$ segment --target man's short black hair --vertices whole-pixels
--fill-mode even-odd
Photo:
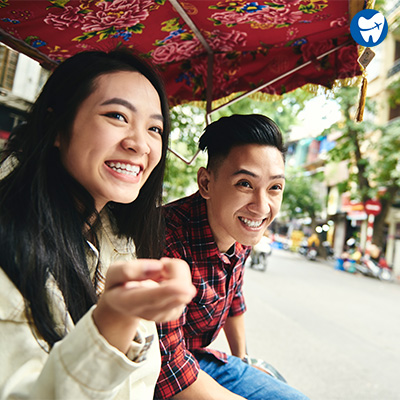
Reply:
[[[277,148],[281,153],[284,159],[286,150],[283,141],[281,131],[274,121],[264,115],[256,114],[243,115],[235,114],[228,117],[223,117],[207,126],[199,141],[199,148],[203,150],[207,149],[208,155],[208,163],[207,167],[216,171],[220,163],[226,158],[233,147],[249,144],[256,144],[265,145]]]

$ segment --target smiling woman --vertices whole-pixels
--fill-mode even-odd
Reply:
[[[159,343],[155,323],[177,318],[194,294],[188,267],[184,261],[161,257],[164,240],[163,221],[159,208],[169,131],[169,111],[163,86],[153,68],[131,53],[119,50],[110,52],[83,52],[68,59],[54,71],[34,105],[27,122],[11,135],[0,165],[0,324],[2,362],[0,366],[0,398],[50,398],[54,399],[93,398],[152,399],[160,367]]]
[[[59,149],[62,162],[72,176],[88,190],[94,199],[97,211],[99,211],[110,201],[121,203],[130,203],[138,197],[139,191],[161,158],[163,131],[163,120],[159,95],[156,90],[144,76],[138,72],[123,71],[101,76],[96,79],[94,92],[83,101],[74,121],[68,142],[56,139],[56,145]],[[93,132],[97,133],[94,141]]]

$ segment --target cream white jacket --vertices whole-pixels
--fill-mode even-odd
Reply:
[[[66,310],[62,296],[54,282],[49,282],[48,287],[54,301],[52,308],[61,329],[67,332],[63,340],[57,343],[50,352],[46,351],[47,347],[43,341],[37,338],[25,315],[23,297],[0,267],[0,399],[97,399],[136,399],[140,400],[153,399],[154,388],[159,374],[161,364],[157,332],[154,323],[143,320],[138,330],[139,337],[133,341],[127,356],[109,344],[99,333],[92,319],[93,306],[75,326]],[[133,244],[114,236],[107,216],[102,216],[102,227],[99,234],[101,264],[105,273],[109,265],[118,260],[132,259],[135,252]],[[93,276],[98,254],[88,246],[88,262]],[[146,338],[153,337],[150,347],[145,346]],[[137,362],[131,360],[140,359],[145,354],[145,360]]]

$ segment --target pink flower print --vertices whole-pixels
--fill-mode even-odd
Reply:
[[[224,25],[237,25],[249,23],[255,28],[260,27],[271,27],[274,25],[291,24],[301,19],[303,15],[301,11],[293,11],[288,7],[277,9],[267,6],[254,12],[242,13],[232,12],[216,13],[211,16],[211,18],[216,19]]]
[[[301,19],[303,15],[301,11],[292,11],[288,8],[278,9],[273,9],[271,8],[269,12],[264,12],[264,9],[260,12],[254,13],[252,16],[252,21],[261,24],[268,24],[277,25],[292,24],[297,21]]]
[[[226,26],[229,25],[234,25],[246,23],[248,22],[248,15],[250,14],[242,13],[244,14],[228,11],[230,12],[221,12],[211,15],[211,18],[216,20],[220,22],[221,24]]]
[[[226,52],[231,51],[240,46],[246,46],[247,33],[238,31],[222,32],[218,30],[212,31],[208,40],[212,49],[217,52]]]
[[[201,44],[197,38],[193,38],[192,40],[182,41],[179,37],[173,39],[169,41],[164,45],[155,48],[152,53],[152,57],[154,62],[159,64],[171,62],[175,61],[179,61],[190,58],[202,52],[203,48]]]
[[[288,1],[286,0],[273,0],[273,3],[280,5],[288,6]],[[292,0],[289,2],[290,6],[294,6],[302,2],[304,0]]]
[[[313,42],[307,43],[300,47],[303,55],[303,59],[304,61],[308,61],[313,59],[324,53],[332,48],[332,41],[330,40],[325,40],[327,41],[319,42]]]
[[[237,70],[234,66],[230,65],[224,55],[215,54],[214,58],[213,75],[213,96],[216,97],[226,94],[228,87],[230,92],[234,92],[234,88],[232,85],[232,79],[235,75]],[[207,60],[203,58],[203,59],[192,63],[192,68],[195,76],[199,76],[203,77],[204,87],[206,87],[207,75]]]
[[[80,11],[80,7],[66,6],[62,14],[55,14],[49,13],[44,20],[45,24],[52,25],[55,29],[64,30],[70,28],[79,28],[82,24],[85,15],[78,13]]]
[[[287,31],[286,36],[286,40],[289,41],[294,40],[296,39],[299,32],[299,29],[297,28],[298,27],[290,26]]]
[[[102,1],[97,3],[98,11],[86,15],[84,22],[82,26],[82,30],[87,32],[103,30],[112,26],[118,29],[131,27],[147,19],[149,15],[148,9],[153,5],[153,0],[116,0],[112,2]]]
[[[348,22],[346,17],[343,16],[335,20],[330,22],[330,26],[331,28],[338,27],[342,27],[346,25],[347,23]]]
[[[338,79],[343,79],[349,77],[355,76],[360,67],[357,60],[358,59],[358,55],[356,51],[354,51],[354,46],[346,46],[339,49],[338,54],[338,59],[340,63],[338,70]]]

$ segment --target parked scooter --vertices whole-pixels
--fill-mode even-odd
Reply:
[[[313,246],[309,248],[308,249],[306,254],[306,258],[311,261],[315,261],[317,257],[317,249]]]
[[[250,257],[249,266],[254,269],[262,271],[266,270],[268,263],[268,258],[272,252],[272,248],[267,237],[263,236],[259,243],[256,244],[253,248]]]
[[[385,281],[392,281],[393,279],[392,272],[389,266],[384,262],[375,260],[368,256],[363,256],[359,263],[355,264],[356,270],[366,276],[373,277]]]

